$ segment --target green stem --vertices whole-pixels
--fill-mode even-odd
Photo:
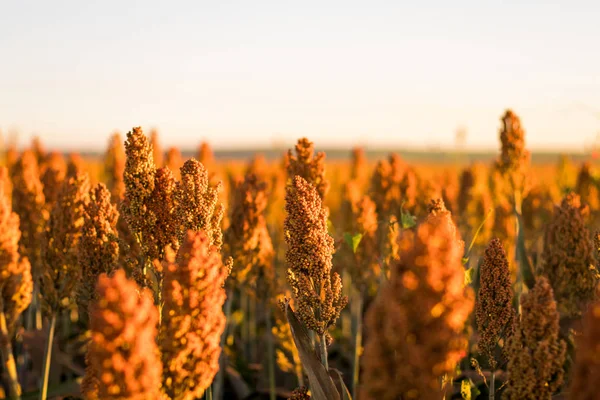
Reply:
[[[363,298],[362,293],[358,292],[355,298],[355,313],[354,317],[355,321],[355,333],[354,354],[353,369],[352,390],[352,394],[353,400],[357,398],[358,387],[359,383],[360,361],[360,357],[362,345],[362,318]]]
[[[21,389],[19,384],[15,361],[13,353],[11,341],[9,335],[5,316],[4,312],[0,312],[0,329],[4,344],[0,349],[3,363],[7,378],[8,397],[11,399],[20,399]]]
[[[213,398],[212,388],[213,387],[209,386],[206,391],[205,395],[205,399],[208,400],[212,400]]]
[[[489,400],[494,400],[495,398],[495,374],[494,370],[491,374],[490,384],[489,389]]]
[[[42,380],[42,385],[40,391],[40,400],[46,400],[47,398],[48,383],[49,379],[50,366],[52,354],[52,349],[56,324],[56,312],[51,316],[49,331],[46,345],[44,362]]]

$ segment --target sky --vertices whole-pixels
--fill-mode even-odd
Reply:
[[[467,131],[466,147],[476,149],[497,149],[500,116],[508,106],[521,116],[530,148],[580,150],[593,143],[600,132],[600,54],[598,50],[600,2],[594,1],[326,1],[97,1],[4,1],[0,1],[0,128],[6,135],[17,131],[23,144],[35,133],[49,146],[67,149],[103,149],[112,131],[126,132],[134,126],[159,129],[162,143],[194,149],[201,140],[209,140],[215,148],[265,147],[290,144],[305,135],[319,146],[349,147],[353,145],[405,148],[454,147],[456,130],[462,127]]]

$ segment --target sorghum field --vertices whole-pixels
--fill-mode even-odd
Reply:
[[[592,165],[561,157],[552,164],[532,164],[524,130],[517,115],[508,109],[500,118],[498,155],[488,162],[470,165],[410,164],[394,153],[383,159],[368,159],[363,149],[355,148],[346,161],[330,161],[305,137],[276,161],[257,154],[248,161],[216,161],[208,143],[201,144],[197,156],[186,160],[177,148],[162,149],[156,132],[148,136],[139,128],[111,137],[103,160],[46,151],[39,140],[23,151],[8,148],[0,175],[0,335],[3,398],[16,399],[295,399],[338,400],[453,399],[600,399],[600,291],[598,266],[600,239],[600,183]]]

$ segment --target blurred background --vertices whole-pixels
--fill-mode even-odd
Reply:
[[[70,1],[40,2],[33,1],[3,2],[0,6],[0,127],[4,138],[26,146],[32,136],[39,136],[46,146],[67,151],[98,152],[105,148],[108,135],[114,131],[126,132],[135,126],[159,130],[164,144],[194,151],[201,140],[209,141],[217,152],[280,149],[288,148],[298,137],[308,136],[335,158],[335,150],[360,145],[370,150],[393,148],[408,154],[456,152],[483,153],[496,151],[500,116],[507,106],[518,112],[527,131],[528,146],[535,152],[592,153],[600,132],[600,55],[595,50],[600,31],[597,21],[600,4],[592,2],[485,1],[457,1],[400,2],[306,1],[299,4],[276,1],[247,2],[239,1],[206,2],[108,1],[93,3]]]

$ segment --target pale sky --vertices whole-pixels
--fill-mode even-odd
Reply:
[[[531,148],[580,150],[600,133],[600,1],[287,1],[22,1],[0,0],[0,127],[5,133],[18,129],[24,142],[36,133],[50,146],[72,149],[103,149],[112,130],[128,131],[132,126],[158,127],[163,144],[193,148],[204,138],[217,147],[269,146],[274,142],[289,144],[306,135],[321,146],[349,147],[354,144],[401,147],[453,146],[456,128],[466,126],[468,147],[496,149],[499,118],[505,108],[511,107],[521,116]]]

